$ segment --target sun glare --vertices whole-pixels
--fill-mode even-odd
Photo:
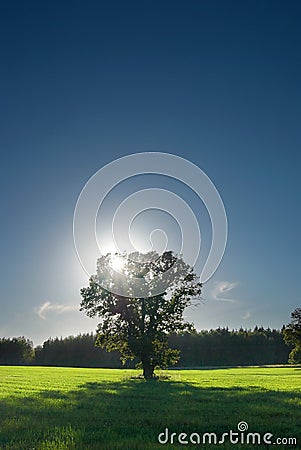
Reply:
[[[123,268],[124,268],[125,262],[124,258],[121,257],[117,255],[113,255],[110,262],[110,266],[116,271],[118,272],[122,272]]]

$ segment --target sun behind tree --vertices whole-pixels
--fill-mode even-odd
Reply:
[[[179,358],[179,351],[168,347],[168,337],[170,333],[190,331],[194,329],[193,324],[184,321],[183,315],[185,308],[191,305],[194,300],[200,298],[202,286],[192,268],[169,250],[160,256],[155,252],[143,254],[137,252],[127,255],[108,254],[97,260],[97,274],[92,276],[89,281],[89,286],[81,289],[82,300],[80,310],[85,312],[90,317],[100,317],[100,322],[97,328],[97,345],[109,351],[119,350],[122,362],[138,358],[142,365],[144,379],[154,379],[154,368],[165,368],[177,362]],[[140,286],[143,296],[134,296],[130,294],[139,292]]]

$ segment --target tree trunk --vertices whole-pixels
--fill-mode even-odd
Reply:
[[[154,377],[154,368],[150,363],[149,361],[145,360],[142,361],[143,373],[143,377],[147,380],[153,379]]]

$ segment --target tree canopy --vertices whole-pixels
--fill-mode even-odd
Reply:
[[[289,362],[293,364],[301,363],[301,308],[297,308],[292,312],[291,317],[291,321],[283,331],[284,339],[287,344],[292,344],[294,347],[290,353],[289,358]]]
[[[108,254],[97,260],[97,273],[90,278],[88,287],[81,289],[82,300],[80,309],[90,317],[100,317],[100,322],[97,328],[97,337],[96,344],[108,351],[119,350],[123,363],[136,357],[142,363],[144,379],[150,379],[154,377],[154,371],[156,367],[164,368],[177,362],[179,357],[179,350],[169,348],[168,337],[170,333],[186,332],[194,329],[193,324],[186,322],[183,316],[184,310],[196,300],[200,298],[202,285],[191,267],[170,251],[163,253],[160,257],[155,251],[143,255],[137,252],[127,255],[114,255]],[[116,258],[121,258],[117,265]]]
[[[34,355],[33,342],[23,337],[5,338],[0,338],[0,364],[4,364],[11,365],[19,364],[21,365],[30,363],[34,360]]]

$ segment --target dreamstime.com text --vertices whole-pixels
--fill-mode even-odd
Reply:
[[[228,442],[232,444],[248,444],[259,445],[263,444],[268,445],[297,446],[297,439],[294,437],[274,437],[272,433],[247,432],[248,428],[248,423],[244,421],[240,421],[237,426],[238,431],[230,430],[220,435],[214,432],[199,433],[195,432],[189,434],[182,432],[179,433],[171,432],[167,427],[163,432],[158,435],[158,442],[163,445],[165,444],[186,445],[202,445],[206,444],[221,445]]]

